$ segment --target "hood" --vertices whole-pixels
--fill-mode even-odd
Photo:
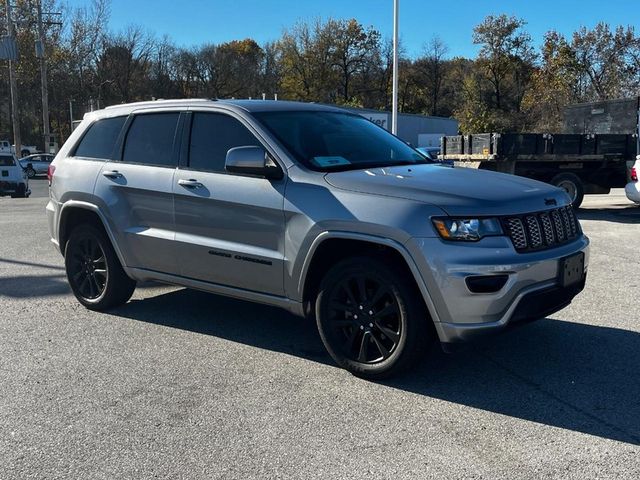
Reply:
[[[506,215],[528,213],[568,205],[571,201],[564,191],[548,184],[518,176],[468,168],[449,168],[439,165],[428,165],[404,166],[328,173],[324,178],[330,185],[342,189],[358,192],[409,199],[438,206],[451,216],[490,215]]]

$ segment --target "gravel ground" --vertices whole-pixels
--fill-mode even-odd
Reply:
[[[587,289],[567,308],[548,318],[499,336],[450,356],[434,350],[415,371],[385,383],[364,382],[335,367],[323,348],[313,324],[278,310],[179,288],[147,284],[137,290],[132,302],[108,314],[86,311],[69,294],[60,257],[49,243],[44,214],[46,180],[33,180],[30,200],[0,198],[0,479],[53,478],[111,479],[116,478],[423,478],[640,478],[640,328],[638,254],[640,243],[640,209],[632,206],[619,189],[609,196],[589,196],[579,216],[593,244]]]

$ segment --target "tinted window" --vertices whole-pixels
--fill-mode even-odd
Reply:
[[[113,150],[119,134],[126,120],[126,117],[116,117],[99,120],[93,123],[83,137],[76,149],[74,155],[80,157],[108,159],[112,157]]]
[[[178,121],[179,113],[170,113],[148,114],[135,116],[127,135],[123,157],[123,161],[129,163],[138,163],[165,166],[177,166],[173,152],[173,147],[176,128]]]
[[[284,111],[282,112],[258,112],[253,114],[293,155],[299,161],[312,169],[321,171],[342,170],[423,163],[428,162],[423,156],[396,137],[361,116],[336,112],[316,111]]]
[[[232,148],[242,146],[260,146],[259,142],[251,132],[235,118],[223,114],[203,113],[194,113],[193,117],[189,151],[189,166],[194,169],[223,172],[227,151]]]

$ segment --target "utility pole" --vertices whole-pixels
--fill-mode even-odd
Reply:
[[[61,16],[60,12],[42,12],[42,0],[36,0],[37,16],[38,39],[36,43],[36,55],[39,59],[41,74],[42,114],[43,120],[43,133],[44,151],[48,153],[51,140],[49,112],[48,91],[46,56],[46,49],[44,25],[56,25],[61,26],[62,22],[49,19],[44,22],[43,15],[54,16]]]
[[[398,110],[398,47],[399,49],[398,40],[398,30],[399,0],[393,0],[393,67],[392,90],[392,133],[397,136]]]
[[[12,121],[14,137],[15,153],[18,158],[21,156],[21,145],[20,126],[18,108],[18,96],[16,76],[13,60],[9,60],[9,69],[10,91],[11,101]],[[10,0],[6,0],[6,6],[7,26],[8,36],[15,39],[15,30],[11,13],[11,5]]]
[[[46,55],[44,33],[42,13],[42,4],[41,0],[37,0],[37,13],[39,48],[36,46],[36,53],[39,58],[41,74],[42,113],[43,119],[43,152],[49,152],[50,132],[49,110],[48,97],[48,89],[47,74]]]

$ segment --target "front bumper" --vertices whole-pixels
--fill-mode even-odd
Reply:
[[[547,250],[529,253],[517,253],[507,237],[488,237],[476,243],[446,242],[438,238],[417,238],[409,240],[406,245],[418,267],[429,295],[426,303],[432,307],[432,315],[440,341],[444,343],[464,342],[526,320],[541,318],[565,307],[584,288],[584,282],[565,288],[560,287],[559,266],[561,259],[579,252],[584,252],[585,276],[589,261],[589,240],[585,235],[571,243]],[[507,280],[503,287],[492,293],[472,293],[466,285],[466,277],[492,275],[507,274]]]

